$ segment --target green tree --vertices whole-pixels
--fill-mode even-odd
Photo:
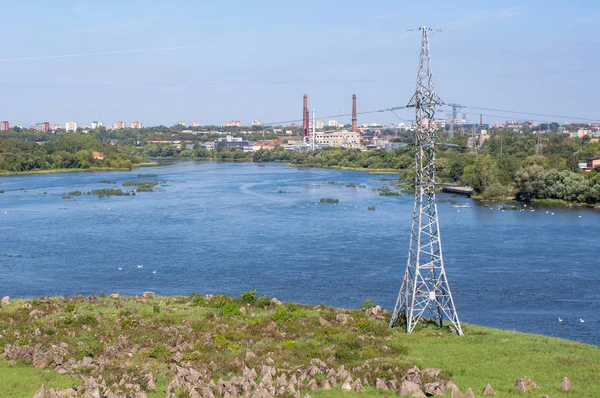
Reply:
[[[476,193],[480,194],[484,192],[487,187],[494,183],[498,181],[498,169],[495,161],[493,157],[489,155],[480,155],[476,161],[474,166],[473,183],[473,188]]]

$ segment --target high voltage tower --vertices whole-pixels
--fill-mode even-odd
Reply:
[[[459,335],[463,334],[447,279],[443,261],[435,192],[435,133],[434,122],[435,106],[443,104],[434,91],[430,61],[427,27],[422,27],[421,51],[417,77],[416,91],[407,107],[415,107],[416,132],[415,137],[417,150],[416,158],[415,196],[407,267],[389,327],[405,324],[406,332],[411,333],[422,318],[431,317],[442,327],[442,321],[444,317],[450,320]]]

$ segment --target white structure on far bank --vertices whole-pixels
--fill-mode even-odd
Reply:
[[[345,148],[361,148],[360,140],[360,136],[358,132],[344,131],[335,131],[333,132],[315,132],[315,143],[320,146],[325,146]]]
[[[65,125],[65,130],[68,132],[75,132],[77,129],[77,123],[75,122],[67,122]]]

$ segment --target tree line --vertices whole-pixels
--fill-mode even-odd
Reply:
[[[95,138],[85,135],[71,134],[54,140],[41,143],[32,142],[21,138],[11,138],[0,140],[0,170],[11,172],[22,172],[40,170],[106,168],[131,169],[134,164],[143,162],[143,157],[133,156],[117,147],[103,144]],[[93,152],[104,152],[104,159],[97,159],[93,158]]]

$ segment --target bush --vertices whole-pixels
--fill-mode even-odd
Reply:
[[[191,300],[191,304],[194,306],[204,307],[207,306],[207,302],[204,296],[199,294],[194,293],[190,295]]]
[[[240,299],[242,303],[247,304],[251,304],[255,303],[256,299],[256,295],[257,293],[256,288],[252,290],[245,291],[240,295]]]
[[[236,303],[232,302],[223,307],[222,310],[222,315],[225,316],[241,316],[242,314],[238,307]]]
[[[376,305],[376,304],[373,300],[369,299],[367,299],[360,304],[360,308],[361,310],[365,310],[370,308],[374,308]]]
[[[506,187],[499,183],[493,183],[485,189],[482,195],[484,199],[502,199],[510,195],[511,191],[510,188]]]
[[[159,304],[158,303],[154,303],[153,306],[153,311],[155,314],[159,314],[161,312],[161,308]]]
[[[209,305],[214,308],[223,308],[227,305],[233,301],[232,298],[224,294],[219,294],[215,296],[210,300]]]
[[[170,351],[163,345],[159,345],[155,347],[148,353],[148,357],[157,359],[161,360],[165,360],[169,358],[170,356]]]
[[[263,295],[259,297],[258,297],[255,302],[255,306],[262,308],[264,308],[270,306],[270,299],[268,295]]]
[[[345,362],[350,360],[357,359],[360,355],[360,351],[362,347],[357,341],[351,340],[352,341],[347,341],[340,344],[336,350],[335,355],[336,359],[340,361]]]
[[[282,344],[283,347],[286,348],[292,348],[296,347],[297,343],[295,341],[291,340],[285,340]]]
[[[288,323],[294,320],[295,319],[297,314],[285,305],[280,305],[272,315],[271,318],[274,322],[279,323]]]
[[[79,326],[87,325],[92,326],[94,326],[98,324],[98,322],[96,318],[91,314],[85,314],[74,319],[74,325]]]

